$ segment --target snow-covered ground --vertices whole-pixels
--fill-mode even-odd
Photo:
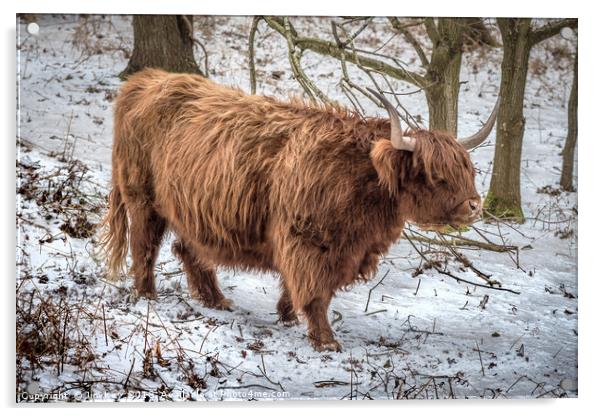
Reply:
[[[338,294],[331,304],[330,317],[343,353],[317,353],[308,344],[304,324],[289,328],[276,323],[275,307],[279,294],[276,278],[265,274],[219,271],[220,286],[235,305],[232,312],[206,309],[188,295],[186,279],[166,240],[157,265],[158,301],[132,298],[131,280],[115,283],[106,281],[104,267],[96,251],[98,236],[94,234],[104,212],[109,179],[112,120],[111,107],[133,40],[128,16],[89,17],[86,26],[77,15],[39,17],[40,35],[28,35],[24,24],[18,25],[18,58],[17,231],[17,400],[90,400],[357,399],[500,397],[524,398],[577,396],[577,194],[557,192],[566,126],[566,108],[572,77],[570,56],[573,42],[557,38],[534,49],[526,96],[522,189],[525,225],[476,223],[477,230],[463,233],[463,237],[519,247],[520,254],[458,248],[480,270],[518,294],[460,283],[434,270],[421,268],[421,258],[410,243],[402,239],[382,261],[376,279]],[[249,91],[247,39],[251,20],[244,17],[207,17],[197,20],[196,33],[209,51],[210,78]],[[461,78],[459,136],[474,132],[494,105],[499,82],[500,50],[466,53]],[[302,92],[290,73],[285,40],[261,24],[256,43],[258,92],[283,97]],[[328,95],[349,105],[338,84],[342,70],[336,61],[307,52],[303,62],[306,72]],[[495,134],[487,145],[473,151],[479,189],[484,194],[489,183]],[[329,37],[329,23],[308,18],[292,19],[299,32]],[[419,64],[411,49],[397,38],[380,52],[393,52],[414,69]],[[417,115],[427,118],[425,98],[419,93],[401,97],[404,105]],[[484,283],[473,271],[450,259],[444,267],[465,280]],[[368,30],[358,42],[373,50],[382,43],[381,33]],[[433,258],[446,262],[440,246],[419,246]],[[349,64],[350,75],[364,86],[370,82]],[[396,91],[409,92],[416,88],[395,82]],[[363,103],[373,115],[378,110],[367,101]]]

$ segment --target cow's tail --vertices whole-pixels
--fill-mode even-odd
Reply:
[[[124,272],[126,259],[128,251],[128,235],[129,227],[127,209],[119,187],[114,181],[112,190],[109,196],[109,209],[103,224],[104,233],[102,238],[101,243],[108,270],[108,276],[109,280],[116,280]]]

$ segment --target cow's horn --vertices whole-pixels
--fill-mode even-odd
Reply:
[[[414,151],[416,144],[416,139],[408,136],[404,136],[396,109],[394,107],[382,94],[370,88],[366,89],[373,94],[385,107],[389,115],[391,127],[391,143],[393,147],[399,150]]]
[[[491,132],[496,121],[497,116],[500,104],[500,96],[498,99],[493,110],[491,114],[485,123],[479,131],[473,135],[469,137],[458,139],[458,141],[465,149],[469,150],[475,147],[484,142]]]

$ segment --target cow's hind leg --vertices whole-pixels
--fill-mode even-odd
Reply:
[[[281,296],[277,304],[277,309],[279,317],[279,321],[288,326],[296,325],[299,321],[297,315],[294,310],[293,306],[290,292],[283,280],[281,283]]]
[[[135,287],[139,295],[149,298],[156,298],[154,267],[159,250],[166,227],[166,222],[152,207],[150,203],[129,203],[128,210],[130,213],[130,247],[132,258],[132,270],[135,280]]]
[[[229,299],[225,298],[219,286],[214,268],[208,265],[198,258],[190,247],[186,243],[181,240],[176,240],[172,247],[174,254],[178,256],[182,262],[187,277],[189,289],[192,296],[200,301],[207,307],[217,309],[223,309],[230,310],[232,303]]]

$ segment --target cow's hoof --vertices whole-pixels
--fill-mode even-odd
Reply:
[[[341,352],[342,350],[341,346],[337,341],[333,340],[333,341],[319,343],[317,342],[314,343],[314,349],[319,352],[324,352],[328,351],[333,352]]]
[[[217,299],[219,300],[213,299],[208,299],[198,294],[199,293],[192,292],[191,295],[193,299],[195,299],[203,305],[203,306],[211,309],[232,311],[233,302],[229,299],[225,298]]]
[[[135,297],[137,299],[141,298],[145,298],[149,300],[156,300],[157,298],[157,294],[156,290],[136,290]]]
[[[295,316],[293,317],[280,317],[278,321],[278,322],[282,323],[285,327],[292,327],[297,325],[300,323],[299,319]]]
[[[211,307],[218,310],[223,310],[232,311],[233,301],[227,298],[224,298],[220,300],[215,302]]]

